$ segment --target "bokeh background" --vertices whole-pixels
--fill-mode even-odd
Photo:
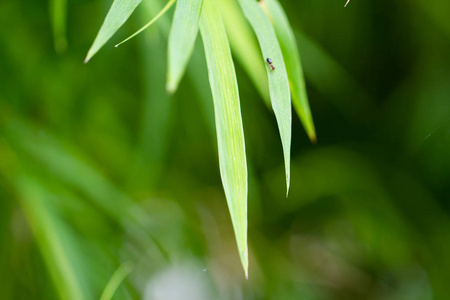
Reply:
[[[290,196],[285,198],[283,159],[275,120],[240,65],[236,63],[249,167],[249,221],[250,277],[246,281],[241,268],[219,174],[211,97],[200,39],[180,89],[173,97],[165,94],[167,31],[173,10],[142,35],[116,49],[112,47],[155,15],[164,3],[159,0],[144,0],[131,18],[106,47],[86,65],[82,62],[109,8],[111,0],[68,0],[66,21],[63,14],[52,14],[52,1],[6,0],[0,4],[0,299],[100,299],[109,299],[115,286],[120,286],[112,299],[303,299],[307,300],[350,299],[450,299],[450,18],[450,2],[441,0],[352,0],[344,10],[344,0],[281,0],[295,31],[303,62],[310,102],[318,135],[318,144],[311,145],[297,117],[293,116],[292,177]],[[53,32],[52,24],[66,24],[66,35],[62,29]]]

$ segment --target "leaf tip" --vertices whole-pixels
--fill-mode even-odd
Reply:
[[[307,135],[313,145],[317,143],[317,137],[315,128],[314,123],[312,119],[312,117],[310,113],[305,116],[304,112],[296,107],[299,116]]]
[[[287,188],[286,197],[287,199],[289,195],[290,185],[290,180],[291,179],[287,178]]]
[[[312,144],[316,144],[317,142],[317,137],[315,132],[313,131],[314,132],[310,132],[308,135],[310,140]]]
[[[65,53],[66,52],[68,47],[67,40],[65,39],[57,39],[59,40],[55,40],[54,45],[55,52],[60,55]]]
[[[167,80],[166,86],[166,90],[169,94],[173,95],[177,89],[177,84],[173,81],[169,80],[168,82]]]
[[[84,61],[85,64],[89,62],[96,53],[97,53],[98,49],[95,49],[93,44],[89,50]]]
[[[243,267],[246,280],[248,280],[248,271],[249,267],[248,256],[248,249],[245,249],[241,254],[241,263]]]

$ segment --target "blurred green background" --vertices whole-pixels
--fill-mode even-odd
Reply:
[[[310,101],[319,142],[311,146],[297,117],[293,117],[292,180],[289,198],[285,198],[283,159],[275,118],[267,108],[241,66],[236,63],[249,167],[249,225],[250,275],[246,281],[241,268],[219,174],[211,97],[200,39],[180,89],[173,97],[165,94],[167,32],[173,10],[143,34],[117,49],[112,47],[156,14],[165,1],[144,0],[124,27],[87,66],[82,62],[112,2],[103,0],[67,1],[67,21],[57,1],[5,0],[0,6],[0,299],[100,299],[109,299],[116,286],[120,286],[112,299],[303,299],[307,300],[326,299],[450,299],[450,101],[450,1],[352,0],[344,10],[345,0],[281,0],[295,31],[303,62]]]

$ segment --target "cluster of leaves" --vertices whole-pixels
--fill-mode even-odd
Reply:
[[[169,93],[175,93],[194,49],[195,40],[200,30],[208,67],[209,80],[214,102],[214,110],[221,176],[231,216],[241,260],[246,276],[248,275],[247,218],[247,205],[248,179],[244,136],[237,80],[230,48],[235,49],[236,57],[241,60],[258,88],[263,99],[269,99],[277,121],[282,143],[285,163],[287,194],[289,190],[290,173],[291,126],[292,122],[291,100],[303,124],[310,139],[314,142],[316,138],[312,117],[308,102],[300,59],[293,31],[283,9],[277,0],[238,0],[240,8],[253,29],[259,43],[259,48],[251,35],[239,9],[229,1],[197,0],[178,0],[176,6],[169,37],[168,50],[168,71],[166,87]],[[85,60],[89,61],[125,22],[140,3],[140,0],[115,0]],[[116,47],[135,36],[151,25],[174,4],[176,0],[170,0],[162,10],[147,24]],[[265,61],[270,61],[270,65],[263,66]]]
[[[313,98],[314,121],[322,143],[313,146],[305,139],[293,138],[290,197],[284,200],[284,169],[276,122],[260,100],[263,89],[270,100],[263,57],[249,54],[261,52],[256,41],[254,50],[245,43],[254,36],[244,17],[229,19],[228,6],[242,13],[236,0],[222,1],[220,8],[236,66],[245,134],[249,185],[249,281],[238,275],[241,270],[217,165],[213,102],[208,84],[208,72],[198,38],[185,77],[173,96],[165,91],[167,43],[173,15],[165,14],[128,47],[106,49],[87,66],[81,62],[112,0],[50,1],[52,17],[49,23],[47,2],[25,0],[21,1],[0,1],[0,19],[7,30],[0,31],[0,283],[3,299],[157,299],[156,290],[183,293],[176,299],[307,299],[311,300],[370,299],[447,299],[450,291],[447,279],[450,275],[449,197],[450,163],[449,81],[450,75],[448,2],[357,1],[344,11],[341,4],[310,0],[282,0],[300,46],[308,91]],[[127,31],[159,14],[167,0],[145,0],[125,25]],[[261,67],[260,78],[245,76],[245,69]],[[293,132],[303,133],[300,122],[293,117]],[[49,25],[53,25],[54,45],[60,55],[53,50]]]

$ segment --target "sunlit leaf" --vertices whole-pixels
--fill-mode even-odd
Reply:
[[[308,101],[301,61],[294,34],[287,17],[280,3],[276,0],[265,0],[264,2],[260,2],[265,10],[264,10],[271,20],[275,29],[281,48],[286,65],[292,96],[292,101],[295,109],[312,143],[316,141],[316,135],[313,120]]]
[[[200,28],[206,56],[209,73],[209,79],[214,101],[214,106],[219,157],[220,171],[236,237],[240,257],[246,276],[248,275],[247,223],[247,198],[248,184],[244,137],[236,75],[226,34],[216,0],[205,0],[200,24]]]
[[[243,15],[241,10],[236,0],[220,0],[222,14],[233,54],[233,57],[237,59],[244,69],[252,81],[261,96],[268,106],[270,106],[270,101],[267,77],[263,60],[260,59],[261,50],[249,24]]]
[[[112,5],[95,39],[93,44],[89,50],[84,63],[87,63],[100,49],[116,32],[126,21],[138,5],[140,4],[141,0],[115,0]]]
[[[168,52],[168,75],[166,89],[172,93],[176,90],[181,79],[184,73],[189,59],[193,50],[198,32],[199,22],[203,1],[204,0],[178,0],[169,37]]]
[[[266,61],[270,59],[273,63],[274,70],[267,62],[266,68],[269,81],[270,97],[273,109],[277,120],[282,142],[285,164],[287,192],[289,191],[290,177],[290,159],[291,137],[292,114],[291,109],[291,101],[289,83],[284,60],[280,46],[274,29],[270,21],[256,1],[252,0],[238,0],[245,15],[249,21],[255,32],[259,42],[262,53],[261,60]]]

